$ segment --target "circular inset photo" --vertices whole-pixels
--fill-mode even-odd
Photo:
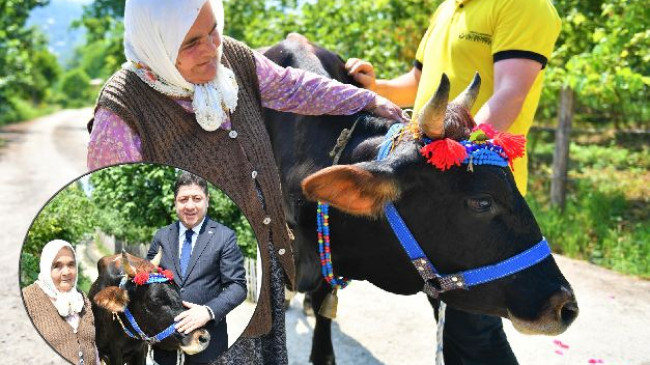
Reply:
[[[33,221],[22,248],[20,267],[20,285],[26,310],[39,333],[59,354],[73,364],[175,363],[183,359],[207,364],[217,359],[243,332],[255,311],[258,289],[257,243],[250,225],[238,207],[219,189],[197,175],[165,165],[137,163],[112,166],[85,175],[67,185],[48,201]]]

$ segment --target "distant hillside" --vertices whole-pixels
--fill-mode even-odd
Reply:
[[[76,46],[83,44],[85,31],[83,28],[79,29],[71,30],[70,25],[72,21],[80,19],[83,13],[83,6],[93,1],[91,0],[51,0],[49,5],[42,7],[38,7],[33,10],[27,22],[28,27],[33,25],[41,29],[48,38],[50,51],[57,56],[60,64],[65,65],[73,54],[73,51]]]

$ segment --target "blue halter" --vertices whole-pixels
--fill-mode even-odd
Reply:
[[[425,282],[423,290],[427,295],[437,298],[440,293],[456,289],[466,289],[470,287],[495,280],[519,272],[540,262],[551,254],[550,248],[545,238],[529,249],[496,264],[490,265],[453,274],[439,274],[418,243],[406,225],[393,204],[389,202],[384,209],[387,220],[415,268]],[[403,124],[395,124],[389,130],[377,156],[377,160],[382,160],[386,158],[392,149],[395,139],[403,128]],[[499,166],[507,166],[507,161],[497,153],[481,152],[486,154],[479,159],[473,161],[474,164],[487,164]],[[469,163],[468,159],[464,163]]]
[[[125,333],[130,337],[137,340],[142,340],[150,344],[154,344],[160,342],[171,335],[176,331],[174,323],[159,333],[154,336],[147,336],[141,329],[129,309],[126,306],[124,313],[132,328],[137,332],[138,336],[136,336],[124,325],[119,317],[116,313],[115,314]],[[169,281],[170,280],[161,274],[150,274],[148,280],[144,285],[155,283],[160,283]],[[119,287],[123,289],[128,280],[126,275],[121,280]]]

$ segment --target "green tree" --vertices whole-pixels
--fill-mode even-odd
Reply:
[[[650,116],[650,108],[646,102],[650,95],[650,50],[650,32],[646,25],[650,10],[642,0],[593,0],[589,1],[562,0],[554,2],[563,20],[563,27],[547,72],[546,85],[540,106],[540,115],[546,118],[555,118],[559,91],[564,86],[568,86],[577,92],[577,120],[607,126],[611,123],[617,127],[626,126],[647,127]]]
[[[51,93],[52,88],[60,77],[62,70],[55,55],[44,49],[34,51],[33,64],[34,64],[33,85],[30,91],[31,95],[31,99],[34,104],[38,104],[45,100]]]
[[[90,83],[90,78],[82,68],[75,68],[63,74],[61,79],[60,90],[64,94],[64,98],[60,101],[64,106],[73,107],[83,106],[91,102],[94,97]]]
[[[226,33],[231,35],[253,47],[268,46],[280,41],[290,32],[298,32],[320,45],[340,54],[343,58],[352,57],[363,58],[377,65],[378,77],[393,77],[410,69],[419,43],[427,28],[429,17],[441,1],[437,0],[381,0],[377,1],[357,0],[321,0],[305,2],[290,1],[268,4],[268,2],[252,0],[246,1],[231,0],[225,2],[226,19]],[[264,12],[264,17],[257,16]]]
[[[0,5],[0,46],[1,51],[0,56],[0,124],[20,119],[28,108],[23,106],[25,100],[29,100],[36,104],[40,103],[47,94],[46,90],[57,80],[53,79],[58,75],[57,69],[52,62],[52,56],[47,50],[46,40],[43,34],[33,27],[27,28],[25,24],[31,10],[36,7],[48,4],[49,0],[1,0]]]
[[[36,217],[29,230],[21,252],[21,285],[26,286],[36,280],[39,270],[38,265],[42,248],[50,241],[54,239],[63,239],[75,247],[82,240],[93,233],[95,226],[95,211],[93,205],[89,201],[79,183],[74,183],[61,190],[46,204]]]

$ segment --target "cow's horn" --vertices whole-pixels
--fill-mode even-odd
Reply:
[[[126,253],[123,249],[121,256],[121,260],[123,271],[130,277],[135,277],[136,273],[135,271],[130,264],[126,255]]]
[[[439,139],[444,137],[444,120],[448,102],[450,87],[449,78],[443,72],[441,79],[440,84],[436,92],[418,114],[417,118],[421,131],[428,137],[432,139]]]
[[[465,107],[467,110],[471,110],[476,100],[479,93],[481,82],[480,73],[476,72],[474,77],[469,86],[460,94],[452,101],[452,103],[461,106]]]
[[[162,250],[160,247],[156,255],[149,261],[156,267],[157,267],[161,264],[160,263],[162,256]]]

